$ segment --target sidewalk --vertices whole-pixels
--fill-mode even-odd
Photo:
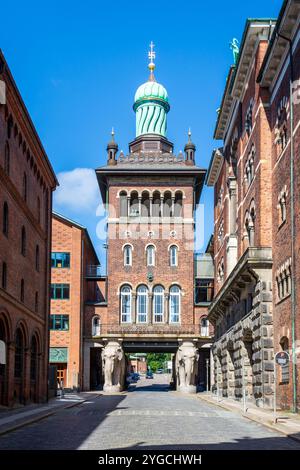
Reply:
[[[91,398],[102,394],[98,392],[84,392],[80,393],[66,393],[61,399],[59,396],[51,399],[47,404],[34,404],[14,409],[10,409],[0,408],[0,436],[4,434],[19,428],[40,420],[52,415],[59,410],[70,408],[81,404]]]
[[[204,392],[197,395],[199,398],[207,402],[220,407],[240,414],[240,415],[265,426],[273,430],[275,430],[295,440],[300,442],[300,415],[291,413],[292,412],[277,411],[277,421],[275,425],[274,418],[272,410],[257,407],[251,403],[246,403],[246,413],[243,412],[243,403],[229,398],[221,397],[218,399],[216,395]]]

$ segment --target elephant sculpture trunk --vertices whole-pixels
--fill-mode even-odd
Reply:
[[[176,387],[178,391],[186,393],[196,393],[196,382],[198,367],[199,353],[195,345],[191,342],[185,342],[180,345],[177,352],[175,361],[176,369]]]

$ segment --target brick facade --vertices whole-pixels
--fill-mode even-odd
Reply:
[[[278,45],[276,33],[282,29],[288,31],[294,43],[294,81],[299,80],[299,66],[296,59],[299,55],[299,8],[293,0],[284,4],[277,24],[260,20],[247,20],[237,65],[230,70],[215,131],[215,138],[223,140],[223,147],[213,153],[206,183],[215,187],[215,225],[214,236],[216,297],[209,311],[209,318],[214,324],[216,332],[214,348],[215,387],[220,389],[222,394],[240,399],[244,392],[260,406],[271,406],[274,387],[274,353],[286,349],[292,355],[300,332],[297,320],[293,322],[292,306],[293,288],[291,277],[294,271],[295,307],[298,301],[298,291],[297,262],[293,267],[292,238],[294,242],[294,257],[299,244],[298,227],[298,197],[294,201],[295,219],[294,238],[291,234],[290,125],[290,111],[289,80],[290,74],[288,43]],[[281,408],[295,408],[294,387],[298,388],[296,359],[295,355],[288,369],[279,370],[277,391]],[[298,125],[300,116],[299,105],[294,105],[294,140],[295,156],[294,171],[295,177],[294,188],[297,188],[299,173],[297,158]],[[233,186],[235,196],[233,200],[231,190]]]
[[[0,404],[11,406],[18,403],[43,402],[47,400],[48,360],[48,332],[50,268],[49,257],[51,241],[51,222],[52,194],[57,182],[50,164],[2,53],[0,51],[0,75],[1,85],[5,84],[5,95],[0,104],[0,200],[1,220],[0,243],[0,337],[5,365],[0,363]]]
[[[87,232],[84,227],[57,214],[53,214],[52,235],[52,254],[56,253],[60,254],[67,253],[70,258],[69,267],[51,267],[51,284],[63,284],[68,285],[70,294],[68,299],[51,299],[51,316],[68,315],[68,327],[64,329],[51,329],[50,334],[50,361],[58,367],[58,378],[62,378],[65,388],[82,389],[84,373],[84,361],[83,357],[84,345],[84,336],[92,336],[92,321],[96,317],[95,306],[101,301],[104,280],[101,279],[99,261]]]

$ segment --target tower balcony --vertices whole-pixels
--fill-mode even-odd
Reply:
[[[98,280],[106,277],[106,274],[102,268],[101,265],[88,265],[86,269],[86,279],[91,280]]]

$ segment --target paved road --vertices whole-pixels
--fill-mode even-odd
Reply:
[[[181,395],[169,390],[164,376],[156,376],[153,381],[144,379],[140,380],[137,385],[132,385],[126,393],[110,396],[96,396],[91,394],[91,400],[68,410],[62,410],[44,420],[0,437],[0,449],[113,449],[117,448],[150,450],[203,449],[300,449],[300,444],[236,414],[206,403],[199,398]]]

